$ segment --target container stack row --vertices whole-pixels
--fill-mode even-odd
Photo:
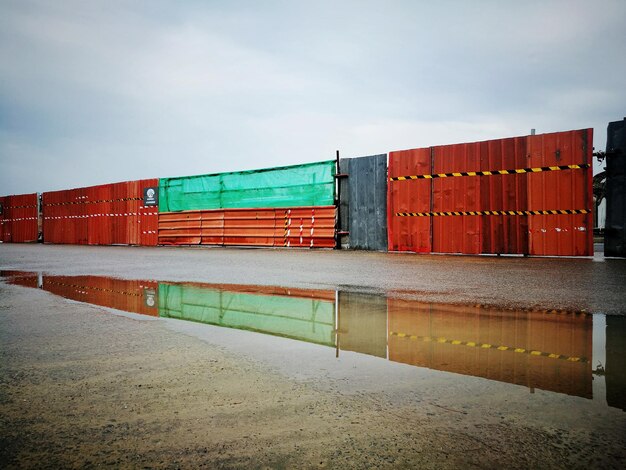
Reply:
[[[280,247],[332,248],[340,244],[349,248],[380,251],[404,251],[420,253],[507,254],[566,256],[589,256],[593,254],[592,128],[572,131],[398,151],[366,157],[333,160],[259,170],[134,181],[43,193],[40,202],[36,194],[0,198],[3,242],[34,241],[43,238],[44,242],[98,245],[226,245]]]

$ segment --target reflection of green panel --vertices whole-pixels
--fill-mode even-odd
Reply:
[[[230,208],[264,208],[310,206],[326,206],[334,204],[335,181],[335,160],[315,163],[269,169],[217,174],[170,178],[162,178],[159,182],[159,212],[165,212]]]
[[[159,284],[159,316],[168,317],[239,329],[251,330],[274,335],[281,336],[324,345],[334,346],[334,306],[333,302],[284,296],[275,296],[232,292],[191,286]]]

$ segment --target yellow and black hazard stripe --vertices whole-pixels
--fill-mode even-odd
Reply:
[[[548,358],[568,361],[573,362],[587,363],[588,359],[584,357],[571,356],[517,347],[468,341],[454,340],[443,337],[422,336],[412,335],[396,332],[390,332],[389,335],[401,338],[425,342],[431,342],[435,343],[456,345],[486,349],[495,349],[501,351],[507,351],[534,356],[548,357]]]
[[[563,209],[561,210],[505,210],[469,211],[451,211],[429,212],[398,212],[394,215],[401,217],[430,217],[453,216],[490,216],[507,215],[514,216],[537,215],[554,215],[577,214],[589,214],[591,211],[587,209]]]
[[[393,177],[388,178],[391,181],[400,181],[424,179],[429,179],[453,177],[472,176],[483,176],[504,175],[517,174],[532,173],[578,169],[587,169],[592,166],[589,164],[572,164],[570,165],[549,166],[541,167],[534,167],[514,169],[502,170],[474,171],[466,172],[457,172],[433,174],[414,175]]]

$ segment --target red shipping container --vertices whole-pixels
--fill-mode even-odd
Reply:
[[[587,214],[529,215],[530,255],[593,256],[593,216],[591,210],[593,206],[592,167],[582,169],[565,171],[551,171],[528,174],[528,206],[530,210],[587,210]],[[550,167],[548,166],[591,164],[593,149],[593,129],[586,129],[573,131],[539,135],[528,137],[529,166],[534,167]]]
[[[39,225],[38,193],[15,195],[0,197],[0,204],[3,208],[0,212],[0,240],[7,243],[11,242],[15,243],[34,242],[38,241]]]
[[[592,129],[435,147],[390,153],[388,196],[388,246],[390,251],[403,251],[476,254],[481,253],[588,256],[593,254],[592,223],[592,180],[591,157]],[[431,170],[426,156],[430,156]]]
[[[158,179],[144,180],[101,185],[82,188],[43,193],[44,239],[46,243],[59,243],[105,245],[117,244],[155,246],[157,242],[158,207],[144,207],[143,202],[143,193],[145,188],[158,186]]]

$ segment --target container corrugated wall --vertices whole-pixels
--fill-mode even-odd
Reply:
[[[39,226],[38,218],[39,214],[38,205],[38,193],[15,195],[0,197],[0,240],[9,243],[13,243],[36,242],[38,240]]]
[[[549,255],[588,256],[593,255],[593,215],[591,210],[593,206],[592,168],[590,168],[559,171],[545,171],[527,174],[528,188],[528,206],[531,211],[560,210],[587,210],[586,214],[566,214],[528,215],[529,253],[533,255]],[[592,129],[528,136],[528,167],[555,167],[567,165],[592,165],[593,137]]]
[[[585,256],[593,255],[592,213],[591,129],[472,143],[441,146],[389,153],[388,228],[389,250],[400,251],[476,254],[480,253]]]
[[[326,161],[317,163],[242,172],[161,179],[159,189],[159,211],[158,243],[162,245],[213,245],[330,248],[335,247],[335,227],[336,209],[334,205],[335,183],[335,161]]]
[[[348,175],[340,180],[342,187],[340,198],[340,204],[342,216],[342,229],[349,232],[349,248],[366,250],[387,251],[387,154],[345,159],[339,161],[340,170],[343,175]]]
[[[393,251],[410,251],[418,253],[432,253],[431,219],[427,217],[397,217],[396,212],[429,212],[432,208],[432,179],[417,179],[410,181],[389,181],[388,186],[388,250]],[[401,177],[407,175],[426,175],[432,173],[432,160],[430,148],[391,152],[389,156],[388,178]]]
[[[153,246],[157,244],[158,208],[144,205],[144,189],[149,187],[158,188],[158,179],[143,180],[102,185],[43,193],[42,200],[44,242],[48,243],[104,245],[136,245]]]

